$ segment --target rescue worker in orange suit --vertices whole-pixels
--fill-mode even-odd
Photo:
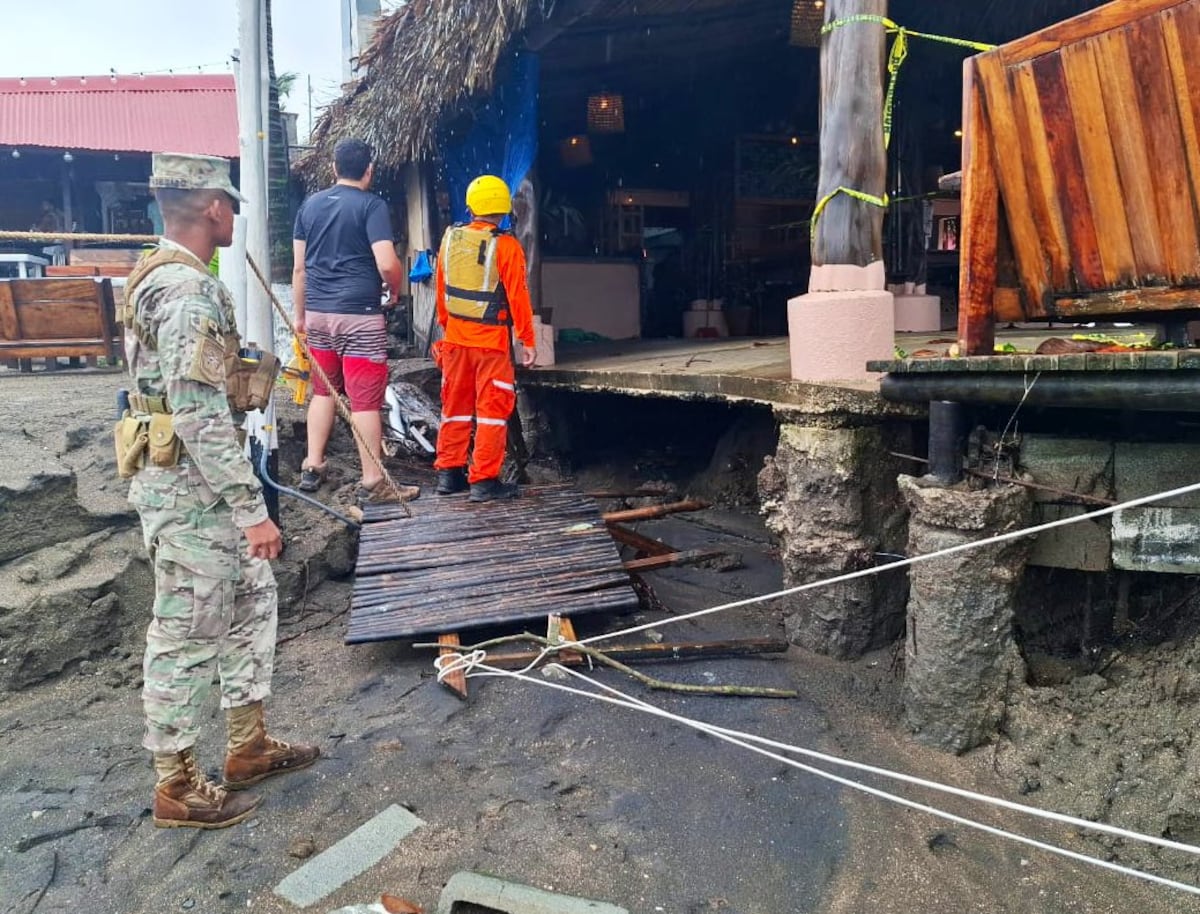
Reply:
[[[436,305],[444,337],[435,347],[435,360],[443,373],[441,422],[437,442],[437,495],[449,495],[470,490],[469,500],[479,502],[517,496],[517,485],[499,480],[507,443],[507,424],[516,402],[512,340],[513,330],[522,345],[520,360],[524,367],[532,367],[535,360],[535,341],[525,255],[517,239],[499,227],[512,208],[511,191],[502,179],[486,174],[473,180],[466,191],[466,203],[473,221],[449,227],[443,239],[436,269]],[[471,449],[472,423],[476,436]]]

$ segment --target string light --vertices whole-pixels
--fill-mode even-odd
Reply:
[[[231,57],[223,61],[155,70],[137,70],[129,71],[128,75],[140,78],[157,75],[173,75],[190,71],[194,69],[198,74],[203,74],[206,69],[221,68],[228,71],[237,58]],[[115,83],[121,74],[114,66],[107,69],[109,81]],[[34,77],[48,79],[51,86],[57,86],[59,78],[53,74],[47,77]],[[22,76],[18,79],[21,86],[27,86],[30,78]],[[78,76],[81,85],[88,85],[88,76]]]

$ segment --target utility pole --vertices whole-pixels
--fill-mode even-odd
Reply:
[[[307,74],[307,104],[308,112],[306,137],[304,141],[307,144],[311,135],[313,120],[312,97],[312,85],[311,74]]]
[[[239,39],[238,100],[240,147],[240,191],[247,201],[241,209],[246,221],[246,252],[258,265],[265,276],[271,276],[268,225],[267,155],[269,132],[266,118],[269,81],[266,55],[265,0],[239,0]],[[273,317],[268,293],[255,278],[247,277],[245,325],[238,327],[243,339],[274,352]]]

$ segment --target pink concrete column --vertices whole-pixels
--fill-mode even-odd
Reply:
[[[812,270],[809,293],[790,300],[788,304],[789,341],[792,379],[813,382],[857,381],[877,381],[879,376],[866,370],[867,361],[892,359],[895,345],[895,304],[893,294],[886,290],[884,264],[878,260],[869,266],[837,265],[815,266]]]

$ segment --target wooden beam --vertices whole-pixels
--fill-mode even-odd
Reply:
[[[468,697],[468,689],[464,670],[460,669],[452,672],[441,679],[441,683],[457,697],[465,701]],[[446,656],[460,652],[461,642],[459,634],[438,634],[438,644],[444,646],[439,649],[439,656]]]
[[[570,619],[559,614],[552,614],[548,616],[547,639],[553,642],[558,642],[562,641],[573,642],[578,639]],[[565,663],[577,663],[583,660],[584,655],[578,651],[564,649],[558,652],[559,661]]]
[[[1112,2],[1002,46],[1000,50],[1006,65],[1027,61],[1056,51],[1065,45],[1079,42],[1108,32],[1119,31],[1131,22],[1191,1],[1189,0],[1138,0],[1133,3],[1120,3]]]
[[[112,347],[111,343],[101,340],[73,341],[49,340],[44,342],[32,341],[14,343],[0,342],[0,358],[9,359],[22,359],[95,356],[109,358]]]
[[[631,572],[640,572],[700,561],[726,554],[721,550],[708,550],[697,549],[652,556],[645,558],[632,560],[624,563],[624,568]]]
[[[614,522],[607,525],[610,533],[617,542],[635,549],[641,555],[649,556],[656,555],[663,555],[678,551],[673,547],[632,530],[620,524]]]
[[[993,139],[984,105],[982,86],[974,59],[968,59],[964,64],[963,178],[958,341],[960,356],[989,355],[994,352],[994,303],[997,287],[997,262],[999,243],[999,189],[993,151]]]
[[[697,500],[686,500],[678,502],[641,508],[608,512],[601,515],[603,520],[607,523],[619,523],[631,521],[658,518],[675,513],[699,511],[710,507],[709,503]]]
[[[600,649],[605,656],[624,662],[656,662],[702,658],[710,658],[786,652],[789,646],[786,641],[778,639],[734,639],[724,641],[706,642],[666,643],[635,645],[621,645]],[[539,657],[541,650],[497,654],[488,654],[487,664],[504,669],[517,669],[528,665]],[[585,658],[577,653],[574,659],[568,662],[562,655],[558,660],[566,665],[578,665],[583,663]]]
[[[19,319],[15,306],[14,289],[12,281],[0,281],[0,338],[12,341],[19,341],[22,337]]]
[[[1075,318],[1091,316],[1132,315],[1148,312],[1200,311],[1200,288],[1145,287],[1133,289],[1091,293],[1085,296],[1056,298],[1046,310],[1051,318]]]

